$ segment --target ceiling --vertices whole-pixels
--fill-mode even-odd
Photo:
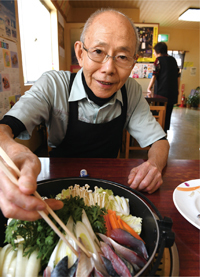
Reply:
[[[183,13],[187,8],[192,7],[200,8],[200,0],[140,0],[126,0],[122,1],[110,0],[105,1],[101,0],[92,0],[94,1],[86,0],[80,0],[82,1],[74,0],[64,0],[68,1],[69,5],[74,8],[96,8],[96,9],[104,7],[110,7],[118,9],[120,8],[127,9],[140,9],[140,22],[149,23],[158,23],[162,27],[168,27],[186,29],[200,29],[200,22],[193,22],[179,21],[178,19],[179,15]],[[59,3],[64,1],[56,1]]]

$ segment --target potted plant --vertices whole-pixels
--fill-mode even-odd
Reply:
[[[194,108],[198,108],[200,101],[200,97],[198,92],[195,92],[194,95],[189,95],[188,97],[187,104],[192,107]]]
[[[187,99],[186,97],[186,107],[189,108],[191,107],[191,103],[190,94]]]

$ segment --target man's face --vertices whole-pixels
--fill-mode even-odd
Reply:
[[[134,31],[130,23],[124,16],[116,14],[112,12],[105,12],[94,19],[92,24],[87,31],[86,36],[84,43],[84,47],[87,49],[92,48],[96,48],[107,53],[109,56],[124,55],[134,57],[136,40],[135,36]],[[83,67],[83,71],[87,84],[96,96],[102,98],[107,98],[113,95],[117,90],[121,88],[129,76],[134,65],[134,64],[129,68],[122,68],[115,64],[115,62],[111,57],[104,63],[98,63],[93,61],[88,57],[87,52],[83,48],[83,44],[79,41],[80,54],[80,58],[78,58],[80,66]],[[75,47],[76,50],[76,44]]]

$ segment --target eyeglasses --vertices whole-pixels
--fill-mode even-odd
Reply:
[[[85,48],[84,43],[83,45],[83,49],[87,52],[88,58],[95,62],[100,63],[104,63],[110,58],[112,58],[115,62],[116,65],[122,68],[127,68],[127,69],[133,66],[133,63],[136,62],[135,58],[133,57],[120,54],[121,55],[111,56],[109,55],[104,51],[100,49],[93,47],[95,48],[88,48],[90,49]]]

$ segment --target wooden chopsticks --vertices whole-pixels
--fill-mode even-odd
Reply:
[[[88,257],[92,256],[88,251],[77,239],[70,231],[60,219],[48,205],[45,201],[47,210],[62,228],[76,243],[85,253]],[[78,257],[78,253],[73,247],[67,240],[65,237],[47,215],[44,211],[38,211],[38,212],[41,216],[49,225],[55,232],[68,246],[77,257]],[[19,170],[14,163],[1,147],[0,148],[0,156],[3,158],[4,162],[8,164],[14,171],[17,175],[19,178],[20,176],[20,172]],[[18,186],[18,181],[17,179],[6,166],[0,159],[0,166],[3,171],[6,175],[12,182]],[[42,198],[36,190],[34,193],[35,197],[39,198],[39,199],[43,200]]]

